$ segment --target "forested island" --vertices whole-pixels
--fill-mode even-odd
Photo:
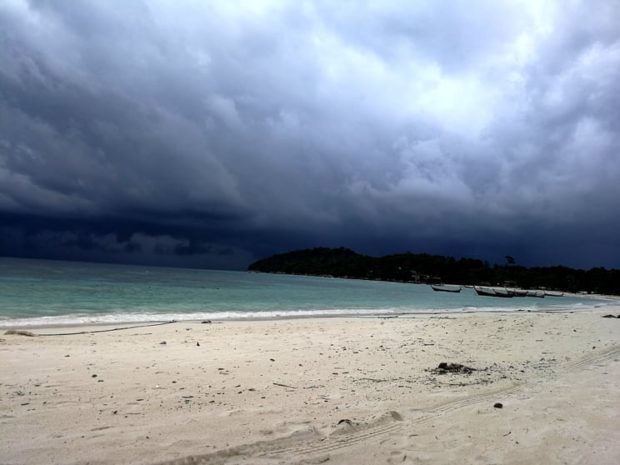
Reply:
[[[518,265],[512,257],[507,256],[505,264],[492,264],[478,259],[449,257],[436,255],[406,253],[375,257],[359,254],[350,249],[342,248],[316,248],[293,251],[275,255],[252,263],[248,269],[257,272],[320,276],[414,283],[437,283],[441,282],[465,285],[495,285],[517,287],[528,289],[546,289],[570,292],[583,292],[620,295],[620,270],[599,267],[588,270],[574,269],[563,266],[541,267],[526,267]]]

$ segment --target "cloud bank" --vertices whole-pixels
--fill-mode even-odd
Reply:
[[[295,247],[342,244],[370,254],[412,250],[496,259],[510,253],[523,263],[620,266],[620,28],[620,3],[607,1],[476,1],[294,2],[104,1],[64,2],[7,0],[0,5],[0,254],[158,263],[189,266],[242,267],[254,258]]]

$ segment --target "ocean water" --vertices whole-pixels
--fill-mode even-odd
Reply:
[[[7,327],[38,325],[210,319],[280,317],[317,315],[380,314],[485,310],[511,310],[586,309],[606,302],[584,297],[508,298],[480,297],[471,289],[464,289],[459,294],[435,292],[428,285],[422,285],[228,271],[203,270],[6,258],[0,258],[0,326]]]

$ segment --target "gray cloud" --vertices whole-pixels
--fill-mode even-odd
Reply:
[[[239,261],[292,246],[351,245],[373,254],[410,249],[490,257],[518,252],[529,262],[619,266],[620,130],[620,29],[612,19],[620,16],[618,2],[539,2],[535,1],[411,2],[253,2],[242,7],[222,2],[60,2],[11,0],[0,5],[0,208],[8,222],[2,254],[24,251],[24,234],[47,249],[70,250],[64,238],[77,232],[36,230],[22,223],[28,215],[71,227],[66,221],[79,218],[92,225],[82,233],[100,238],[119,230],[143,240],[116,244],[113,252],[98,238],[93,250],[126,257],[149,253],[186,258],[213,250],[236,250]],[[148,238],[171,237],[173,242],[158,247]]]

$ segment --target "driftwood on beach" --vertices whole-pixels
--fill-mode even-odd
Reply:
[[[8,330],[3,334],[8,335],[17,335],[30,337],[34,337],[37,336],[33,333],[29,331],[21,330]]]

